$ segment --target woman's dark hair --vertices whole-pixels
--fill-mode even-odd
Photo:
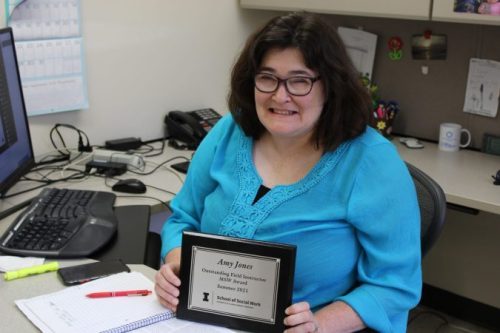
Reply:
[[[317,72],[320,77],[325,89],[325,105],[316,126],[313,140],[318,147],[322,147],[326,151],[335,149],[338,145],[363,133],[370,121],[372,113],[371,102],[367,89],[362,85],[360,76],[350,60],[344,45],[335,29],[318,15],[309,13],[293,13],[274,18],[263,27],[249,37],[233,68],[231,78],[231,89],[228,96],[228,105],[235,120],[241,127],[245,134],[255,139],[259,139],[266,130],[257,117],[254,94],[254,77],[258,72],[263,58],[270,49],[277,49],[296,48],[302,52],[306,67]]]

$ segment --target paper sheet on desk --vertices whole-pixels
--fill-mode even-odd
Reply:
[[[154,323],[154,320],[166,320],[174,315],[160,304],[154,293],[148,296],[126,297],[89,298],[84,295],[92,292],[121,290],[144,289],[153,290],[153,282],[140,273],[136,272],[116,274],[80,285],[66,288],[60,291],[27,299],[18,300],[14,302],[18,307],[42,332],[61,333],[83,333],[100,332],[112,329],[124,327],[139,322],[144,325]],[[116,332],[124,332],[128,330],[120,330]]]
[[[146,326],[134,331],[134,333],[194,333],[192,332],[201,333],[225,333],[238,332],[226,328],[210,325],[206,325],[188,321],[182,320],[175,318],[166,321],[162,321],[152,325]]]
[[[474,58],[470,58],[469,71],[464,106],[464,112],[476,114],[491,117],[496,117],[498,108],[500,91],[500,62]]]
[[[0,256],[0,271],[4,272],[17,270],[43,264],[44,262],[44,258],[28,257],[4,256]]]

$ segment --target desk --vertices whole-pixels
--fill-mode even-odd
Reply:
[[[115,192],[117,199],[115,203],[116,211],[119,222],[119,231],[117,236],[103,249],[91,257],[102,260],[120,257],[128,264],[140,264],[145,263],[154,267],[158,263],[151,254],[156,251],[160,252],[159,238],[148,234],[150,210],[153,213],[166,210],[165,204],[160,203],[170,200],[172,196],[160,190],[147,186],[147,192],[143,194],[130,194]],[[139,178],[145,183],[174,192],[178,191],[182,184],[182,178],[164,168],[160,168],[154,174],[143,176],[128,172],[118,178]],[[90,177],[81,181],[63,182],[54,184],[54,187],[61,187],[87,190],[110,191],[110,187],[106,185],[105,178]],[[191,152],[185,151],[180,152],[166,146],[163,154],[153,158],[145,159],[147,166],[146,171],[151,170],[157,164],[177,156],[191,157]],[[22,195],[0,201],[0,211],[36,195],[42,189],[38,189]],[[17,184],[10,192],[14,193],[38,185],[39,183],[23,181]],[[0,221],[0,234],[4,233],[20,211]],[[151,237],[156,242],[148,242]],[[108,180],[108,183],[113,184],[114,180]]]
[[[22,312],[17,307],[14,302],[19,299],[24,299],[54,292],[61,290],[65,287],[59,279],[56,272],[42,274],[5,282],[2,277],[0,280],[0,307],[0,318],[2,322],[2,332],[20,332],[25,333],[36,332],[40,332]],[[132,271],[143,273],[149,279],[154,282],[154,278],[156,271],[145,265],[128,265]],[[75,260],[69,261],[59,260],[60,266],[64,267],[91,262],[93,260]],[[243,331],[235,330],[234,333],[246,333]]]
[[[500,156],[492,155],[470,150],[461,150],[457,152],[444,152],[439,150],[437,144],[424,142],[424,149],[410,149],[402,145],[397,137],[392,140],[402,158],[420,169],[438,182],[445,193],[447,202],[477,210],[476,214],[468,214],[452,208],[447,210],[446,223],[438,241],[423,261],[424,282],[429,285],[495,308],[500,312],[500,288],[498,284],[500,277],[500,266],[498,262],[500,227],[499,219],[500,211],[500,186],[494,186],[491,178],[500,168]],[[489,317],[488,313],[495,313],[489,309],[485,311],[479,307],[474,308],[463,299],[450,298],[445,301],[447,305],[442,310],[461,317],[468,315],[470,320],[488,323],[498,320]],[[443,295],[439,294],[435,297],[443,300]],[[440,306],[437,304],[427,304],[433,306]]]
[[[461,150],[458,152],[448,152],[440,151],[437,144],[424,142],[425,147],[422,149],[410,149],[400,143],[398,138],[394,138],[393,143],[397,148],[400,155],[405,161],[410,163],[422,170],[439,183],[446,195],[447,202],[495,214],[500,214],[500,186],[493,186],[491,175],[495,175],[500,168],[500,156],[492,155],[470,150]]]
[[[151,185],[176,193],[180,190],[184,176],[176,172],[169,168],[163,167],[150,175],[138,175],[131,172],[115,177],[120,179],[133,178],[138,178],[147,185]],[[165,206],[161,204],[158,200],[167,201],[171,199],[172,195],[160,190],[151,187],[147,187],[147,192],[143,194],[132,194],[113,192],[118,196],[114,206],[133,205],[149,205],[153,213],[164,210]],[[111,191],[111,186],[115,182],[112,180],[108,180],[108,186],[103,178],[97,177],[88,177],[87,179],[53,183],[50,187],[104,191]],[[145,157],[146,167],[146,171],[152,170],[157,165],[176,156],[191,157],[193,151],[181,151],[165,146],[163,154],[149,158]],[[4,210],[37,195],[43,189],[37,189],[21,195],[6,199],[0,199],[0,212]],[[11,193],[16,193],[41,184],[37,182],[21,181],[8,191]],[[57,172],[52,176],[54,179],[59,177],[61,173]],[[77,165],[74,167],[84,169],[84,165]],[[183,160],[179,159],[166,165],[182,161]],[[2,232],[1,226],[4,221],[0,221],[0,232]],[[70,173],[65,172],[66,176]]]
[[[115,203],[115,207],[119,206],[136,205],[145,205],[150,206],[152,214],[166,210],[165,204],[160,203],[171,200],[173,195],[152,187],[147,187],[147,192],[143,194],[130,194],[118,192],[114,192],[117,196]],[[184,175],[180,174],[165,166],[159,169],[151,175],[139,175],[129,172],[117,177],[118,179],[137,178],[144,182],[146,185],[150,185],[176,193],[180,190],[183,181]],[[48,186],[51,187],[88,190],[105,191],[111,192],[111,186],[115,181],[108,179],[108,186],[104,178],[96,177],[91,177],[81,180],[58,182]],[[192,151],[179,151],[166,146],[164,150],[163,154],[150,158],[145,158],[146,166],[146,171],[152,170],[157,165],[167,160],[177,156],[182,156],[188,158],[192,155]],[[42,189],[41,188],[10,198],[4,199],[0,199],[0,211],[3,211],[17,204],[36,196]],[[22,181],[10,189],[9,193],[15,193],[41,185],[37,182]],[[0,234],[2,234],[10,224],[14,220],[18,213],[15,213],[10,216],[0,221]],[[181,161],[179,159],[166,165]],[[84,166],[75,166],[83,169]],[[58,172],[55,176],[60,176]]]
[[[0,315],[2,319],[2,332],[40,332],[24,315],[16,306],[14,300],[34,297],[43,294],[54,292],[63,289],[64,285],[60,282],[56,272],[47,273],[5,282],[3,278],[0,279],[0,311]],[[129,265],[131,270],[143,273],[147,277],[153,281],[156,271],[144,265]],[[59,263],[63,267],[90,262],[91,260],[68,261],[60,260]]]

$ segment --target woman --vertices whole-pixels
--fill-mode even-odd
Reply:
[[[286,332],[351,332],[368,327],[379,332],[405,332],[409,309],[418,304],[421,288],[420,246],[420,216],[414,186],[407,170],[392,144],[370,127],[371,102],[336,31],[315,14],[295,13],[273,19],[249,38],[233,69],[229,99],[230,114],[219,121],[196,151],[183,188],[171,203],[172,213],[162,232],[163,245],[162,253],[165,263],[156,276],[156,291],[161,304],[175,311],[178,303],[180,248],[182,230],[189,230],[297,245],[297,252],[293,304],[286,309]]]

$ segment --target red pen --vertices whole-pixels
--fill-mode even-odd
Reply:
[[[113,291],[101,292],[97,292],[86,294],[86,297],[93,298],[104,298],[108,297],[129,296],[146,296],[152,293],[152,291],[150,290],[128,290],[124,291]]]

